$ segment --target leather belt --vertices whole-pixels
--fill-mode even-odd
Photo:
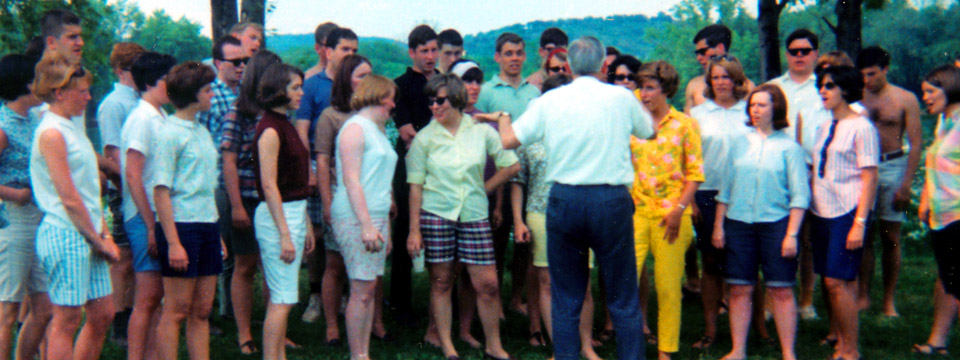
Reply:
[[[896,159],[904,156],[905,154],[903,150],[898,150],[893,152],[882,154],[880,157],[880,162],[884,162]]]

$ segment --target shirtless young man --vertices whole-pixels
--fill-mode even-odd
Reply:
[[[318,56],[318,63],[306,70],[304,74],[304,79],[308,79],[313,76],[325,70],[328,60],[326,55],[325,46],[326,39],[330,32],[339,27],[334,23],[328,21],[317,26],[314,34],[315,42],[314,49]]]
[[[720,24],[714,24],[703,28],[694,36],[695,51],[696,59],[705,71],[712,57],[719,56],[724,56],[729,53],[732,42],[732,33],[730,29],[724,25]],[[699,75],[688,82],[685,92],[685,100],[684,113],[689,114],[692,108],[707,101],[704,92],[707,86],[703,75]],[[748,92],[756,85],[748,79]]]
[[[540,45],[537,53],[542,61],[537,71],[527,77],[526,81],[533,85],[539,90],[547,76],[543,68],[543,63],[548,61],[547,57],[555,48],[566,48],[569,40],[565,32],[555,26],[547,29],[542,33],[539,41]]]
[[[879,230],[883,245],[882,261],[884,289],[883,304],[883,313],[888,316],[898,316],[894,301],[894,294],[901,264],[900,229],[905,217],[905,211],[911,199],[911,186],[919,163],[922,150],[922,131],[920,120],[919,102],[914,94],[887,81],[890,57],[881,47],[873,46],[862,50],[856,60],[857,68],[863,73],[865,86],[861,103],[867,110],[878,131],[882,156],[879,171],[877,198],[875,213],[879,221]],[[870,307],[869,290],[875,267],[873,241],[876,228],[871,226],[871,233],[867,238],[863,262],[860,273],[861,279],[858,300],[861,310]],[[910,145],[908,151],[904,151],[904,135]]]

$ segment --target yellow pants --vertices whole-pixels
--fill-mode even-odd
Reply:
[[[687,213],[683,215],[677,239],[672,245],[664,237],[666,228],[659,226],[662,217],[652,218],[634,213],[635,245],[638,273],[639,277],[648,253],[652,253],[654,260],[654,278],[659,307],[657,329],[659,350],[670,353],[678,351],[681,319],[682,277],[684,273],[685,259],[685,253],[693,240],[693,230],[691,218]]]

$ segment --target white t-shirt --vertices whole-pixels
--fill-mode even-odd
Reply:
[[[152,138],[157,135],[158,128],[167,116],[164,111],[141,99],[138,105],[128,117],[121,130],[121,151],[120,155],[121,163],[121,172],[123,180],[122,208],[124,219],[129,220],[138,214],[138,210],[132,198],[126,172],[126,158],[129,150],[135,150],[144,155],[145,159],[142,177],[148,200],[153,210],[153,189],[149,185],[156,155],[151,152]]]

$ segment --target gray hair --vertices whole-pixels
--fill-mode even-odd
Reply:
[[[597,38],[590,36],[586,36],[578,39],[573,42],[568,49],[568,62],[573,74],[578,75],[588,75],[597,73],[601,71],[605,57],[605,47]]]

